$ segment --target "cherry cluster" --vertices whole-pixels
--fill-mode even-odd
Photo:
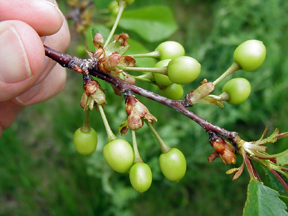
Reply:
[[[247,142],[241,139],[236,132],[231,132],[217,126],[203,119],[186,108],[200,103],[217,105],[222,108],[225,101],[235,106],[246,101],[251,92],[251,86],[249,81],[242,77],[231,79],[224,84],[221,95],[211,95],[218,83],[231,74],[239,70],[250,72],[259,68],[265,60],[266,54],[265,45],[260,41],[254,39],[245,41],[235,49],[231,66],[213,82],[204,79],[197,88],[184,95],[183,85],[194,82],[201,72],[201,64],[195,59],[189,56],[185,56],[185,50],[182,45],[174,41],[167,41],[160,44],[152,52],[132,55],[124,55],[129,48],[129,38],[128,34],[113,35],[118,21],[125,7],[134,1],[119,0],[119,9],[116,22],[106,41],[100,33],[96,33],[93,40],[95,52],[86,50],[89,59],[82,59],[55,51],[45,46],[46,55],[55,60],[63,66],[74,70],[83,75],[83,83],[84,91],[80,104],[86,116],[82,126],[74,134],[74,146],[80,154],[87,156],[93,153],[97,147],[97,133],[89,124],[89,112],[95,109],[100,112],[107,134],[108,141],[103,150],[103,155],[108,165],[118,173],[129,173],[130,182],[137,191],[142,192],[148,190],[152,182],[152,170],[142,159],[138,150],[136,131],[142,128],[145,123],[155,137],[160,146],[162,152],[159,158],[159,165],[163,174],[168,180],[179,182],[185,175],[187,166],[185,157],[179,149],[169,147],[159,135],[153,126],[157,119],[149,110],[134,94],[138,94],[173,108],[185,115],[203,127],[209,135],[209,140],[214,152],[207,158],[210,163],[219,156],[225,164],[236,164],[236,154],[240,154],[244,159],[241,167],[228,170],[228,174],[234,173],[233,180],[237,179],[243,171],[245,164],[252,178],[260,179],[251,161],[254,160],[269,168],[274,175],[278,178],[288,193],[288,187],[277,173],[278,172],[287,177],[282,168],[273,162],[280,155],[268,155],[262,145],[271,142],[276,142],[278,138],[286,137],[288,133],[281,134],[277,131],[267,138],[263,139],[266,130],[259,141]],[[131,129],[133,141],[132,145],[122,138],[117,138],[110,127],[103,108],[107,102],[104,90],[96,79],[101,79],[111,84],[115,94],[124,95],[127,118],[119,127],[120,134],[123,135]],[[149,57],[159,60],[154,67],[136,67],[136,58]],[[135,81],[143,81],[157,86],[159,90],[158,94],[139,87],[135,85]],[[130,71],[142,73],[139,75],[131,75]],[[114,41],[110,41],[114,35]]]
[[[150,112],[146,106],[139,101],[131,90],[123,91],[124,95],[127,115],[127,119],[120,127],[121,134],[125,134],[130,128],[132,132],[133,143],[132,147],[126,140],[117,138],[113,133],[106,118],[103,107],[106,102],[105,92],[97,81],[91,77],[89,70],[89,62],[99,70],[103,72],[133,85],[135,84],[135,79],[146,81],[158,86],[160,95],[175,100],[180,100],[184,93],[182,85],[192,82],[198,77],[201,71],[201,64],[195,59],[185,55],[185,51],[182,45],[174,41],[167,41],[162,43],[152,52],[145,54],[137,54],[130,56],[123,55],[129,47],[127,34],[116,35],[113,42],[104,47],[104,40],[101,34],[97,33],[94,38],[95,52],[86,51],[90,57],[90,61],[84,66],[78,67],[74,65],[70,66],[75,70],[83,74],[84,86],[85,90],[81,99],[81,105],[84,110],[86,117],[82,127],[76,130],[73,141],[76,149],[79,153],[86,156],[91,154],[95,151],[97,144],[97,133],[89,124],[89,111],[96,107],[100,112],[107,132],[108,142],[103,149],[103,155],[108,165],[114,170],[120,173],[129,173],[130,180],[133,187],[138,191],[143,192],[150,188],[152,180],[152,172],[150,168],[141,158],[137,145],[136,135],[135,131],[141,128],[145,122],[156,138],[161,147],[162,153],[159,158],[159,165],[163,174],[167,179],[177,182],[182,179],[186,172],[186,160],[184,155],[179,149],[171,148],[164,142],[156,131],[153,126],[153,122],[158,120]],[[222,89],[223,93],[219,96],[214,96],[209,93],[213,90],[215,85],[231,73],[241,68],[247,71],[255,70],[263,63],[265,56],[265,47],[262,42],[255,40],[251,40],[243,43],[235,50],[234,57],[234,62],[229,70],[212,84],[204,80],[197,89],[188,93],[182,101],[186,106],[190,106],[200,103],[221,103],[225,100],[232,104],[239,104],[245,101],[248,97],[251,91],[250,82],[243,78],[234,78],[227,82]],[[214,133],[209,132],[211,144],[215,150],[208,159],[211,163],[215,158],[220,156],[225,164],[236,164],[235,148]],[[135,67],[136,58],[145,56],[151,57],[159,59],[154,68],[139,68]],[[128,70],[145,72],[144,75],[134,76],[130,75],[127,71]],[[120,94],[115,87],[114,88],[115,93]]]

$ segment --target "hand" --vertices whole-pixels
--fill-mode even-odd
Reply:
[[[30,105],[44,101],[57,94],[63,89],[66,78],[66,74],[65,69],[58,65],[53,61],[45,56],[43,45],[44,44],[62,52],[66,50],[70,42],[70,36],[68,27],[65,19],[54,0],[11,0],[9,1],[0,1],[0,97],[0,138],[3,130],[12,124],[16,116],[25,106]]]

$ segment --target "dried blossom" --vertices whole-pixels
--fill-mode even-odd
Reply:
[[[209,156],[208,161],[211,162],[216,158],[215,154],[217,153],[221,158],[224,164],[235,164],[236,162],[236,158],[235,151],[233,147],[233,146],[215,133],[213,132],[209,132],[209,141],[214,149],[215,149],[215,152],[214,152]]]
[[[131,95],[127,96],[126,94],[125,101],[126,106],[126,110],[128,117],[128,125],[130,129],[135,130],[136,130],[142,127],[143,125],[143,119],[148,120],[149,123],[153,123],[153,121],[157,121],[157,119],[149,112],[148,108],[139,101],[134,95]]]
[[[113,38],[113,39],[119,41],[121,44],[121,46],[129,46],[127,42],[128,38],[129,40],[129,35],[126,33],[122,33],[118,35],[115,35]]]

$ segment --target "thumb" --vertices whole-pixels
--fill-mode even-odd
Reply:
[[[37,33],[30,26],[23,22],[19,21],[4,21],[0,23],[0,66],[0,102],[9,100],[26,91],[33,86],[45,67],[45,58],[43,45],[41,40]]]

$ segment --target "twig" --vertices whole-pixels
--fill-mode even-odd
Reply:
[[[133,91],[134,93],[145,97],[163,104],[170,107],[183,114],[197,123],[204,128],[205,132],[212,131],[224,137],[229,140],[235,145],[236,143],[236,138],[238,134],[235,132],[231,132],[213,124],[202,118],[186,108],[183,102],[179,100],[172,100],[152,92],[134,85],[130,84],[111,75],[100,71],[96,66],[97,64],[93,63],[90,59],[81,59],[74,56],[71,56],[67,54],[56,51],[51,48],[44,45],[45,51],[46,56],[50,57],[64,67],[68,67],[68,68],[76,70],[83,67],[88,68],[90,74],[111,84],[118,88],[122,92],[129,90]]]

